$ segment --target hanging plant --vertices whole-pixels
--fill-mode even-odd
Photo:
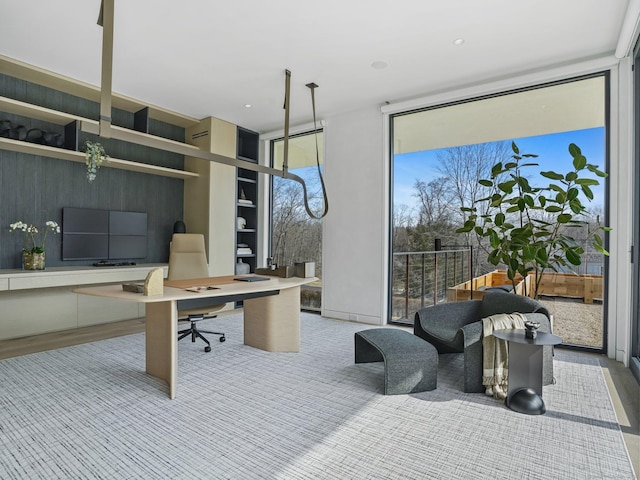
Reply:
[[[90,183],[96,179],[97,173],[98,170],[104,161],[108,161],[109,157],[106,153],[103,146],[97,142],[85,141],[85,156],[87,168],[87,178]]]

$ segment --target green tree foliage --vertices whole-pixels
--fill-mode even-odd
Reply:
[[[537,299],[542,273],[547,270],[558,271],[562,267],[571,268],[580,264],[584,248],[570,233],[572,229],[586,229],[586,237],[592,241],[596,250],[607,256],[601,232],[610,230],[597,222],[593,227],[587,220],[587,210],[580,197],[593,200],[592,187],[599,185],[599,181],[589,176],[606,177],[606,173],[600,171],[596,165],[589,164],[578,146],[570,144],[568,150],[573,159],[573,169],[564,174],[551,171],[542,171],[540,175],[549,181],[548,185],[542,187],[532,186],[522,170],[539,165],[530,161],[538,156],[534,154],[521,154],[516,144],[512,142],[512,161],[498,162],[492,167],[490,179],[481,179],[478,183],[490,191],[488,195],[478,200],[470,207],[461,207],[461,211],[469,215],[463,227],[458,229],[457,233],[475,232],[478,236],[488,239],[490,246],[488,261],[495,266],[502,265],[506,267],[508,276],[514,285],[518,276],[527,277],[530,273],[534,273],[533,296]]]

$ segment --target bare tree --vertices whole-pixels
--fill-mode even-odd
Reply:
[[[320,276],[322,266],[321,262],[322,256],[322,226],[321,221],[309,218],[304,208],[302,189],[298,183],[282,179],[274,178],[273,186],[272,239],[272,255],[275,263],[279,265],[292,265],[297,262],[310,261],[316,261],[316,275]]]
[[[499,162],[508,161],[511,157],[510,142],[502,141],[461,146],[449,148],[437,155],[439,163],[438,171],[444,176],[447,186],[457,200],[457,209],[460,213],[459,207],[469,207],[485,194],[484,188],[478,182],[481,178],[489,178],[492,166]]]
[[[450,190],[453,197],[451,217],[458,226],[463,224],[466,219],[461,211],[461,207],[469,207],[486,195],[486,189],[477,182],[481,179],[490,177],[491,169],[496,163],[509,161],[512,153],[510,143],[505,141],[467,145],[449,148],[437,155],[439,163],[438,171],[444,175],[447,190]],[[472,232],[463,235],[457,234],[460,243],[464,243],[478,249],[488,252],[485,243]],[[474,275],[483,273],[488,267],[482,255],[474,255]]]
[[[445,224],[451,219],[453,194],[447,187],[447,178],[439,178],[428,182],[422,180],[416,179],[414,186],[416,192],[413,196],[418,198],[420,205],[418,223],[428,225]]]
[[[394,251],[399,252],[406,252],[409,248],[409,242],[407,234],[407,230],[412,224],[413,220],[411,210],[407,205],[402,204],[400,205],[394,205],[392,225],[392,243]]]

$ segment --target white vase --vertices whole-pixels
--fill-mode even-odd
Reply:
[[[246,263],[245,263],[240,259],[239,259],[235,267],[235,272],[237,275],[246,274],[250,273],[250,265]]]

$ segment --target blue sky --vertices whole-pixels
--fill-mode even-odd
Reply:
[[[527,175],[535,175],[536,171],[543,171],[550,170],[564,174],[572,169],[572,158],[568,151],[569,144],[574,143],[579,147],[589,163],[598,165],[602,171],[606,171],[604,163],[605,143],[605,132],[603,127],[514,139],[520,150],[521,154],[526,153],[537,154],[539,158],[531,159],[533,163],[538,163],[540,167],[528,167]],[[394,202],[395,206],[403,204],[412,207],[417,206],[417,199],[413,196],[415,192],[413,186],[417,179],[428,182],[443,175],[438,170],[437,154],[444,150],[430,150],[403,154],[395,155],[393,171],[394,179]],[[604,179],[599,179],[600,186],[592,188],[595,197],[592,202],[585,201],[588,211],[597,206],[604,206]],[[540,181],[531,181],[532,185],[537,186],[545,185]]]

